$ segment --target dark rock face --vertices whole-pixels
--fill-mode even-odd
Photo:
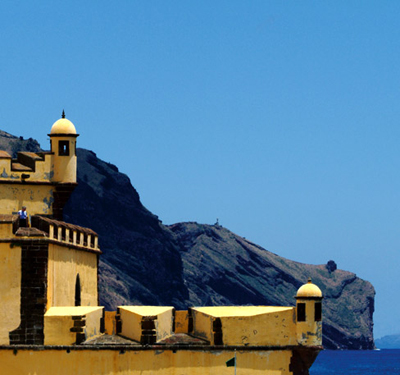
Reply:
[[[336,264],[330,262],[326,265],[308,265],[291,261],[274,254],[218,225],[202,225],[195,223],[181,223],[166,227],[142,205],[137,192],[126,175],[119,172],[116,166],[100,161],[92,151],[78,149],[78,185],[64,209],[64,221],[89,227],[98,232],[102,251],[99,280],[100,304],[113,311],[119,305],[139,304],[158,305],[171,305],[183,310],[190,306],[215,305],[271,305],[294,306],[297,289],[311,277],[323,292],[324,336],[324,346],[328,349],[372,349],[374,345],[372,333],[372,316],[374,309],[374,289],[370,283],[357,278],[355,274],[337,269]],[[40,152],[40,147],[36,141],[21,139],[0,131],[0,148],[14,154],[15,151],[25,151]]]

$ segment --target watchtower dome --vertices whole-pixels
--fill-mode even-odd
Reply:
[[[65,118],[65,113],[63,110],[62,118],[56,121],[52,126],[49,136],[50,136],[51,150],[53,157],[53,176],[52,178],[53,182],[64,183],[76,183],[77,160],[76,153],[76,138],[79,136],[73,123],[69,120]]]

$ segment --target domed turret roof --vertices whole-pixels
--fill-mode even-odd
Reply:
[[[317,285],[313,284],[310,277],[307,283],[303,285],[298,289],[297,293],[296,298],[322,298],[322,293],[320,289]]]
[[[61,134],[68,134],[75,135],[77,134],[76,129],[73,123],[67,119],[65,118],[65,114],[63,110],[62,118],[56,121],[52,126],[50,133],[50,135]]]

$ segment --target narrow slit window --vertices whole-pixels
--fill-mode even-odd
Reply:
[[[316,302],[315,305],[315,321],[321,321],[322,319],[322,303],[320,302]]]
[[[59,156],[69,156],[70,152],[69,147],[69,141],[59,141]]]
[[[297,306],[297,320],[298,322],[302,322],[306,321],[306,304],[304,303],[298,303]]]
[[[81,285],[80,281],[79,272],[76,277],[75,290],[75,306],[81,306]]]

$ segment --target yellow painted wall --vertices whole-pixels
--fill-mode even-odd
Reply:
[[[7,243],[0,243],[0,273],[2,276],[2,280],[0,284],[0,318],[1,322],[0,327],[0,345],[9,345],[9,332],[17,328],[20,323],[20,304],[21,282],[21,247],[17,246],[12,247]]]
[[[298,344],[308,346],[317,346],[322,345],[322,321],[314,321],[315,313],[315,300],[306,300],[298,299],[297,303],[306,303],[306,322],[297,322],[297,340]]]
[[[0,184],[1,194],[0,214],[8,214],[17,213],[25,205],[27,208],[28,215],[41,214],[52,214],[53,190],[53,186],[49,185],[39,185],[17,184]]]
[[[214,344],[213,329],[213,322],[217,317],[221,320],[224,345],[275,345],[279,346],[292,345],[296,345],[296,337],[295,308],[290,307],[234,306],[230,307],[225,306],[221,307],[213,307],[193,308],[192,313],[193,319],[194,335],[205,339]]]
[[[143,317],[156,316],[155,324],[156,334],[156,340],[158,341],[172,334],[173,318],[173,307],[155,306],[121,306],[119,309],[122,322],[122,328],[121,335],[128,338],[138,341],[140,341],[142,330],[141,323]]]
[[[86,322],[85,330],[84,331],[87,339],[91,337],[96,336],[102,334],[100,331],[101,319],[103,317],[103,313],[104,307],[85,307],[81,306],[83,307],[75,307],[76,310],[83,309],[92,310],[90,311],[85,312]]]
[[[213,322],[215,319],[215,317],[203,312],[192,309],[193,325],[193,335],[200,338],[204,339],[208,341],[212,344],[214,343],[213,330]]]
[[[189,320],[188,311],[186,310],[179,310],[175,311],[175,333],[188,333],[188,326]]]
[[[295,308],[288,308],[288,309],[273,313],[268,313],[251,317],[222,317],[221,319],[224,345],[274,345],[279,346],[292,345],[296,345],[296,328],[294,312]]]
[[[122,321],[122,329],[120,333],[123,336],[136,341],[140,342],[141,334],[142,330],[141,325],[142,316],[133,312],[129,311],[126,307],[119,307],[120,316]]]
[[[47,308],[54,306],[75,306],[75,289],[76,277],[79,272],[81,287],[81,306],[98,306],[97,276],[97,254],[72,249],[54,244],[49,244],[48,286],[48,297]]]
[[[53,181],[58,182],[76,182],[77,160],[75,153],[76,137],[52,136],[52,148],[53,152],[52,157],[52,163],[54,172]],[[69,156],[59,156],[59,141],[69,141]]]
[[[26,171],[12,171],[11,167],[12,163],[11,159],[0,159],[0,181],[21,181],[21,175],[24,174],[29,174],[32,172]]]
[[[5,180],[14,181],[21,181],[21,174],[29,174],[29,178],[26,182],[33,181],[47,182],[51,181],[52,174],[51,167],[51,154],[44,154],[44,160],[37,160],[35,164],[35,171],[12,171],[12,159],[0,159],[0,181],[7,181]]]
[[[36,161],[35,166],[35,171],[34,173],[30,173],[29,172],[30,176],[29,180],[34,181],[50,181],[52,180],[53,172],[51,169],[52,168],[51,161],[51,154],[45,154],[44,157],[44,161]]]
[[[44,345],[73,345],[76,341],[76,333],[69,331],[74,325],[74,321],[72,317],[78,317],[83,316],[85,321],[84,332],[87,339],[100,334],[100,323],[103,313],[103,307],[92,307],[82,306],[76,307],[51,307],[46,313],[44,319]]]
[[[115,319],[116,315],[116,311],[105,311],[105,317],[104,315],[105,321],[105,334],[110,335],[115,335],[116,333],[116,323]]]
[[[16,174],[12,175],[11,168],[11,159],[7,158],[0,158],[0,180],[8,180],[13,178],[15,179],[19,179],[20,177],[20,175]]]
[[[163,339],[173,334],[173,307],[169,307],[166,311],[157,314],[157,320],[155,321],[156,333],[156,340],[158,341]]]
[[[0,238],[3,239],[7,238],[11,238],[14,236],[13,231],[13,224],[11,223],[1,223],[0,226]]]
[[[0,350],[1,371],[5,374],[22,375],[88,375],[149,375],[153,374],[174,375],[234,375],[234,367],[226,367],[226,361],[234,357],[234,352],[223,351],[211,353],[198,351],[178,350],[174,353],[170,350],[144,351],[127,350],[122,352],[118,350],[76,350],[72,348],[68,354],[66,350],[43,350],[39,351],[27,350],[19,350],[15,355],[12,350]],[[260,351],[256,352],[237,352],[237,375],[275,375],[292,374],[289,370],[290,359],[292,355],[291,351]]]
[[[67,315],[61,316],[51,316],[45,315],[44,320],[44,345],[71,345],[75,344],[76,340],[76,333],[70,331],[74,325],[74,323],[71,316]]]

